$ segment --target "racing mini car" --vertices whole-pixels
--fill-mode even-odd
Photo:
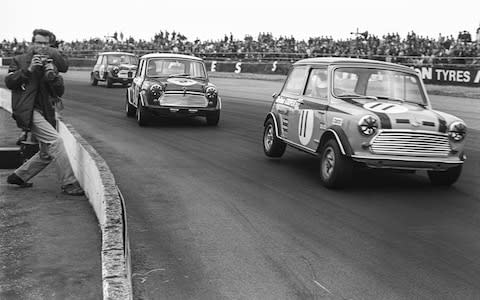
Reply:
[[[464,150],[467,128],[465,122],[455,116],[433,109],[422,81],[416,71],[406,66],[370,60],[342,58],[314,58],[301,60],[293,64],[279,94],[274,94],[271,108],[264,121],[263,144],[264,153],[269,157],[281,157],[284,153],[287,145],[319,157],[320,175],[323,184],[330,189],[344,186],[351,180],[353,167],[384,168],[411,171],[426,170],[432,185],[452,185],[459,177],[466,157]]]
[[[112,87],[114,83],[120,83],[124,86],[128,86],[132,82],[137,66],[138,60],[137,56],[131,53],[121,52],[103,52],[98,54],[98,58],[90,76],[90,81],[91,85],[96,86],[99,81],[105,81],[108,88]]]
[[[220,122],[221,100],[216,87],[209,80],[204,62],[201,58],[187,55],[163,53],[156,53],[142,56],[139,61],[137,71],[132,84],[127,90],[125,105],[126,115],[131,117],[136,116],[137,121],[140,126],[148,125],[154,117],[183,116],[204,116],[208,125],[215,126]]]

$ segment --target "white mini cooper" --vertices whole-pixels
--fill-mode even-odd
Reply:
[[[466,125],[462,120],[452,115],[432,109],[429,99],[421,79],[415,71],[408,67],[390,63],[369,60],[342,58],[315,58],[301,60],[293,64],[281,91],[278,95],[274,94],[271,109],[264,121],[263,145],[265,154],[270,157],[281,157],[287,145],[320,157],[320,174],[323,184],[330,188],[340,187],[349,182],[352,172],[352,167],[357,164],[373,168],[383,168],[407,170],[426,170],[431,182],[436,185],[452,185],[459,177],[466,157],[464,152]]]

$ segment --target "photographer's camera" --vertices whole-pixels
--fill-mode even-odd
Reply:
[[[46,55],[40,54],[35,54],[32,60],[32,64],[34,67],[31,71],[35,70],[43,72],[45,77],[48,81],[53,81],[56,77],[58,72],[54,64],[53,63],[53,59]]]

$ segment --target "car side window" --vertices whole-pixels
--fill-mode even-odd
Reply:
[[[300,67],[296,67],[292,69],[285,83],[283,90],[283,92],[288,93],[294,95],[299,95],[302,93],[304,86],[304,82],[307,70],[307,66],[304,66]]]
[[[334,86],[334,95],[351,94],[355,94],[357,85],[359,80],[359,76],[352,69],[346,68],[342,68],[335,70],[333,80]]]
[[[327,69],[324,68],[320,69],[315,68],[311,69],[307,83],[304,95],[310,97],[323,99],[327,99],[327,90],[328,86],[327,75]]]

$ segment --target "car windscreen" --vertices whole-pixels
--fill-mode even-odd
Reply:
[[[205,78],[206,76],[205,70],[203,62],[185,59],[175,59],[156,58],[148,60],[148,62],[146,75],[150,77],[157,77],[180,76],[185,76],[199,78]]]
[[[341,67],[334,70],[333,92],[336,97],[361,96],[374,97],[379,99],[394,100],[398,100],[426,105],[426,98],[421,85],[419,77],[414,74],[393,70],[373,68],[351,67]]]
[[[108,55],[107,58],[107,63],[109,64],[116,65],[125,64],[136,65],[138,64],[138,60],[136,56],[126,55]]]

